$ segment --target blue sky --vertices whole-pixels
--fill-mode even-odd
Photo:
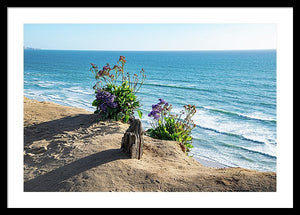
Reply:
[[[24,46],[34,48],[64,50],[232,50],[265,49],[276,49],[276,24],[24,24]]]

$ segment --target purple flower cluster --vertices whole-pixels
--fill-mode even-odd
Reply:
[[[152,105],[152,110],[148,115],[148,117],[152,117],[156,120],[159,119],[162,112],[165,108],[162,107],[162,105],[165,105],[166,108],[168,105],[169,104],[162,99],[159,99],[159,103]]]
[[[157,104],[161,105],[166,104],[164,105],[168,106],[168,103],[164,101],[164,100],[160,98],[159,101],[161,101]]]
[[[103,90],[99,90],[96,95],[96,98],[99,102],[100,100],[99,108],[104,112],[108,111],[107,110],[107,107],[114,108],[118,107],[117,106],[117,103],[114,101],[116,97],[116,96],[108,92]]]

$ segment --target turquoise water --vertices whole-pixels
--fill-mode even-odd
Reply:
[[[196,105],[197,111],[193,119],[197,126],[193,131],[194,147],[190,153],[195,158],[219,163],[225,166],[236,167],[241,167],[263,171],[276,171],[276,50],[244,51],[126,51],[69,51],[47,50],[24,50],[24,95],[32,99],[51,101],[59,104],[83,108],[92,112],[95,108],[91,106],[94,96],[92,86],[96,83],[93,74],[89,71],[91,62],[97,64],[100,68],[108,63],[113,66],[122,54],[126,59],[125,72],[138,73],[143,67],[147,76],[147,80],[138,94],[142,104],[143,117],[142,121],[145,128],[149,128],[151,119],[147,116],[151,109],[151,105],[157,103],[160,97],[173,105],[173,110],[178,113],[185,104]]]

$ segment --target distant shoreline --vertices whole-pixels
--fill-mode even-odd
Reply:
[[[24,50],[42,50],[44,49],[36,48],[28,47],[24,47]]]

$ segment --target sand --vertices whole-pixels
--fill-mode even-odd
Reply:
[[[120,150],[122,136],[130,125],[119,122],[98,121],[94,114],[83,109],[63,106],[49,102],[41,102],[24,97],[24,192],[44,191],[51,192],[222,192],[227,191],[238,192],[243,191],[266,192],[276,192],[276,172],[262,172],[241,168],[218,168],[204,166],[194,159],[185,155],[176,142],[159,140],[144,136],[144,154],[140,160],[130,158]]]

